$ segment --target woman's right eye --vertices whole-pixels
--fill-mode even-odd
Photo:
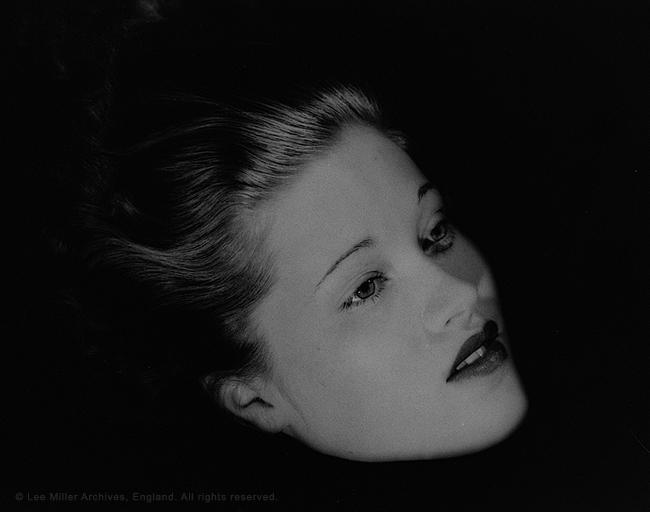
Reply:
[[[431,255],[442,253],[448,250],[453,246],[455,237],[455,231],[447,219],[443,218],[442,220],[438,221],[421,242],[422,248],[426,254]]]
[[[380,296],[387,278],[381,273],[377,273],[366,280],[355,290],[351,296],[347,298],[341,306],[341,310],[346,310],[363,304],[370,300],[374,301],[378,300]]]

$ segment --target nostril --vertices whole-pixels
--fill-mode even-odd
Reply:
[[[448,327],[452,325],[456,325],[464,328],[468,328],[470,324],[473,313],[469,310],[461,310],[449,317],[445,323],[445,327]]]
[[[481,329],[485,323],[485,319],[472,308],[468,308],[453,315],[445,321],[445,327],[453,327],[468,331],[477,330]]]

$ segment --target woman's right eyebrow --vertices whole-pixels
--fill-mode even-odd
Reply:
[[[365,238],[353,246],[340,256],[327,271],[322,278],[318,283],[315,288],[317,289],[328,276],[333,273],[344,260],[359,250],[363,248],[372,247],[375,245],[375,240],[371,238]]]

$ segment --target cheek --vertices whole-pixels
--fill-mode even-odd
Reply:
[[[453,250],[449,256],[441,259],[440,264],[444,271],[453,276],[465,282],[473,284],[478,287],[482,286],[485,287],[490,286],[493,294],[493,285],[489,268],[480,253],[468,239],[459,233]]]
[[[371,339],[358,339],[348,344],[337,354],[329,372],[320,373],[322,386],[311,386],[312,396],[305,395],[303,404],[311,429],[318,437],[362,451],[367,448],[371,454],[398,447],[402,450],[406,447],[429,441],[431,437],[442,436],[458,413],[451,397],[444,388],[444,382],[434,350],[418,349],[410,343],[407,336],[396,329],[385,329]],[[316,368],[315,372],[321,372],[323,368]]]
[[[307,406],[329,404],[348,417],[370,422],[376,421],[383,411],[390,411],[394,415],[408,404],[437,401],[443,379],[443,360],[434,348],[414,330],[413,324],[406,315],[396,315],[354,334],[341,332],[331,333],[332,342],[327,353],[319,352],[301,365],[300,385],[303,395],[302,400]]]

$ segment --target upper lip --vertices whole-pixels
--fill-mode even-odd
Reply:
[[[462,345],[452,365],[447,381],[456,373],[456,369],[460,363],[470,355],[482,345],[494,339],[498,336],[498,325],[492,319],[485,322],[481,331],[469,337]]]

